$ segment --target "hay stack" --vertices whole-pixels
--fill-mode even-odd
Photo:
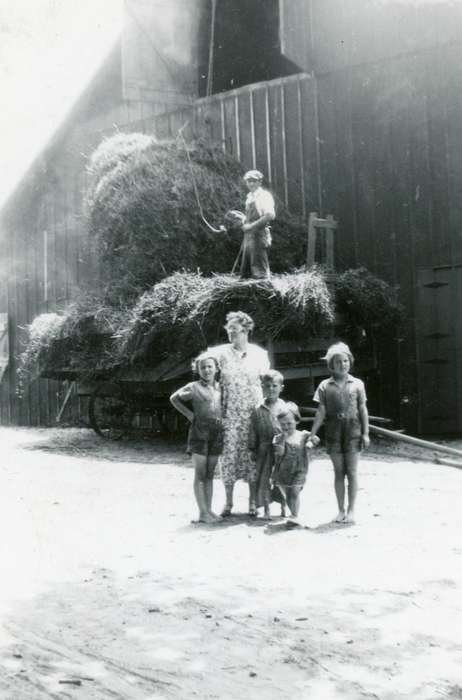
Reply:
[[[270,280],[243,280],[229,274],[241,243],[242,233],[212,233],[201,219],[196,190],[207,219],[218,228],[227,210],[242,207],[245,197],[241,166],[218,148],[197,142],[186,148],[183,142],[158,143],[153,137],[141,134],[120,134],[104,141],[91,157],[86,205],[91,245],[101,265],[100,287],[82,295],[60,315],[39,316],[30,327],[30,339],[22,357],[20,373],[23,381],[38,363],[47,376],[65,367],[82,375],[137,363],[151,367],[167,356],[189,354],[226,339],[222,328],[227,311],[241,309],[253,315],[259,338],[304,339],[322,333],[334,318],[334,311],[340,311],[352,329],[374,325],[390,329],[400,316],[393,289],[363,269],[343,272],[328,289],[323,272],[316,268],[287,273],[303,263],[306,241],[306,227],[278,205],[271,254],[271,267],[274,273]]]
[[[23,373],[39,361],[47,377],[64,367],[89,376],[93,372],[138,364],[153,367],[167,357],[189,355],[199,351],[208,345],[226,341],[223,325],[228,311],[240,309],[249,313],[256,323],[256,340],[264,340],[270,338],[303,341],[326,332],[334,322],[336,312],[341,312],[345,326],[345,339],[358,337],[358,330],[367,329],[377,335],[390,336],[400,319],[402,310],[396,301],[395,290],[363,269],[345,271],[328,285],[321,269],[314,268],[289,274],[273,275],[270,280],[243,280],[231,275],[204,276],[200,273],[177,272],[153,286],[140,296],[134,305],[117,308],[92,295],[87,295],[68,307],[63,315],[42,315],[32,323],[29,344],[22,358]]]
[[[100,259],[103,295],[109,303],[134,302],[139,295],[158,281],[179,269],[200,270],[206,274],[230,272],[239,250],[242,235],[239,231],[219,234],[211,232],[201,218],[195,187],[206,219],[217,229],[222,223],[226,210],[243,207],[246,193],[240,164],[217,147],[199,141],[189,145],[187,152],[184,142],[158,142],[154,137],[141,134],[120,134],[104,140],[91,157],[88,168],[89,184],[86,199],[88,225],[93,252]],[[274,228],[274,244],[271,254],[272,269],[282,271],[302,265],[307,232],[302,223],[288,214],[282,206],[278,206],[278,218]]]
[[[271,338],[300,339],[312,337],[334,321],[333,301],[322,272],[314,268],[310,270],[291,274],[273,275],[270,280],[243,280],[231,275],[217,275],[205,277],[198,273],[177,273],[159,283],[142,295],[138,302],[126,316],[118,329],[119,357],[151,365],[174,353],[196,352],[211,344],[227,341],[223,330],[226,314],[233,310],[241,310],[250,314],[255,321],[257,338],[264,340]]]

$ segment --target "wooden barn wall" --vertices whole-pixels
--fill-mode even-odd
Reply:
[[[374,409],[384,415],[392,415],[412,430],[421,429],[416,343],[415,304],[418,269],[462,264],[461,232],[462,228],[462,80],[461,75],[462,43],[454,41],[440,46],[373,62],[356,64],[312,76],[302,74],[244,88],[198,101],[192,111],[180,111],[156,118],[155,131],[159,137],[175,137],[179,128],[188,123],[189,132],[211,138],[240,160],[245,168],[259,167],[277,196],[295,213],[305,216],[311,211],[333,215],[341,222],[336,244],[337,268],[344,269],[362,265],[397,287],[407,317],[403,329],[387,348],[378,348],[380,360]],[[458,387],[460,410],[462,401],[462,387]],[[462,336],[455,341],[462,349]]]
[[[160,106],[125,101],[107,107],[104,112],[87,114],[84,119],[73,121],[59,141],[43,154],[31,173],[2,213],[0,224],[2,251],[0,294],[1,311],[9,314],[10,362],[0,385],[0,423],[4,425],[54,425],[68,387],[65,383],[36,377],[25,383],[22,397],[18,396],[18,375],[19,356],[24,348],[27,326],[39,314],[56,312],[72,301],[78,289],[84,289],[98,277],[98,262],[89,254],[83,203],[86,180],[86,168],[88,157],[104,137],[122,128],[140,130],[152,128],[152,115]],[[62,417],[63,422],[81,423],[86,421],[86,401],[73,395]]]
[[[197,101],[193,107],[152,117],[137,105],[121,104],[91,122],[78,126],[44,162],[44,172],[34,180],[39,190],[22,193],[22,203],[3,225],[11,275],[2,293],[10,315],[13,355],[21,350],[22,327],[38,313],[60,307],[94,272],[84,259],[85,231],[81,216],[86,157],[103,136],[118,129],[145,131],[161,138],[175,137],[183,125],[188,136],[204,134],[240,160],[245,168],[259,167],[277,196],[294,212],[306,217],[310,211],[333,215],[341,222],[335,248],[339,268],[362,265],[397,286],[407,315],[403,333],[381,352],[380,372],[375,381],[380,390],[374,392],[374,411],[397,416],[410,431],[421,427],[419,396],[415,311],[416,287],[419,269],[462,264],[461,232],[462,144],[462,80],[461,75],[462,43],[454,40],[448,44],[367,63],[356,63],[312,76],[304,74],[247,87]],[[40,379],[31,384],[23,400],[16,400],[15,364],[13,360],[0,388],[1,423],[53,424],[66,387]],[[48,267],[48,299],[44,301],[44,231],[47,231]],[[73,400],[64,418],[76,420],[85,414]],[[457,386],[459,414],[461,389]]]

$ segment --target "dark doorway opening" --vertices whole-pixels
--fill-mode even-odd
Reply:
[[[212,0],[209,1],[203,19],[201,37],[199,73],[199,92],[201,97],[257,82],[265,81],[293,74],[301,69],[281,54],[279,4],[279,0],[216,0],[214,14]]]

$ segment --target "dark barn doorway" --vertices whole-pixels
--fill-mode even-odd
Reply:
[[[280,0],[217,0],[209,2],[202,21],[199,74],[199,91],[201,97],[254,83],[287,76],[299,72],[300,68],[282,55],[280,35]]]

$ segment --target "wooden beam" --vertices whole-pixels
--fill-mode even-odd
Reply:
[[[315,261],[316,228],[314,222],[318,216],[316,212],[312,212],[309,214],[308,229],[307,258],[306,261],[307,267],[311,267]]]
[[[69,384],[68,390],[67,391],[60,408],[56,417],[56,422],[59,423],[71,396],[72,392],[74,388],[74,383],[72,380]]]
[[[458,469],[462,469],[462,463],[457,462],[453,460],[445,458],[442,458],[438,456],[435,456],[435,462],[438,464],[453,467]]]
[[[462,451],[448,446],[417,438],[376,426],[371,425],[370,429],[373,433],[399,441],[408,443],[418,447],[429,449],[443,453],[454,455],[462,458]]]
[[[374,416],[369,416],[369,420],[371,421],[388,424],[392,423],[392,420],[387,418]],[[310,414],[313,415],[316,413],[317,409],[313,407],[301,406],[299,408],[300,410]],[[398,431],[393,431],[396,432],[400,432]]]

